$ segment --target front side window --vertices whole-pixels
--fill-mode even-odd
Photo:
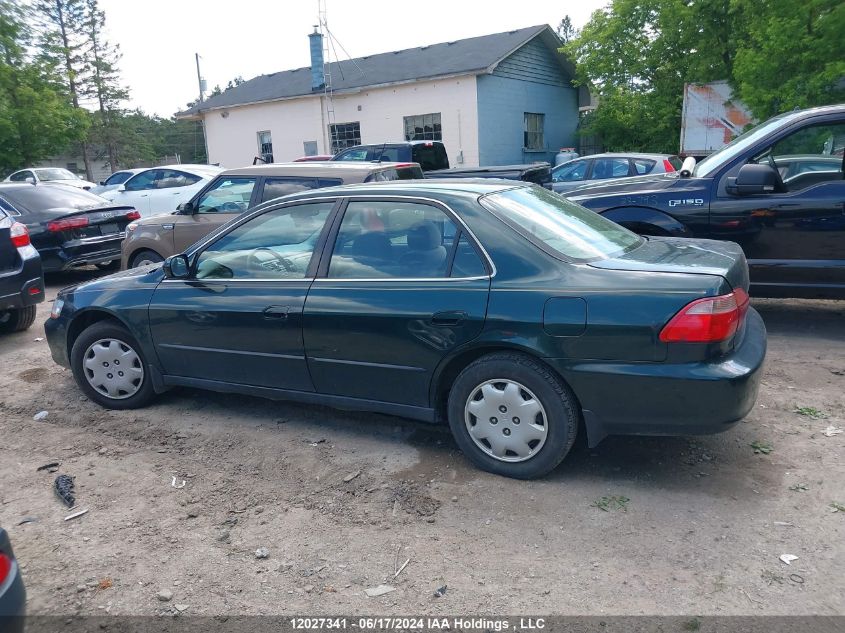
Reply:
[[[629,175],[629,164],[627,158],[599,158],[594,160],[591,179],[607,179],[612,178],[625,177]]]
[[[549,254],[580,262],[611,258],[629,251],[642,244],[643,238],[598,214],[538,186],[518,188],[487,195],[481,198],[481,203],[501,220]]]
[[[320,179],[314,178],[280,177],[278,178],[266,178],[264,184],[261,200],[262,202],[290,194],[306,190],[344,184],[341,179]]]
[[[125,183],[132,175],[132,172],[116,172],[109,177],[104,183],[106,185],[117,185]]]
[[[257,133],[258,139],[259,156],[267,163],[273,163],[273,150],[271,132],[269,131],[260,131]]]
[[[350,201],[343,217],[334,246],[328,273],[329,278],[373,279],[380,278],[443,278],[449,276],[449,256],[457,229],[451,219],[441,210],[433,206],[416,202]]]
[[[781,139],[749,162],[769,164],[778,169],[787,191],[797,191],[813,185],[825,182],[843,180],[843,153],[845,153],[845,122],[815,125],[804,127]]]
[[[561,165],[552,170],[552,178],[553,182],[571,182],[584,180],[586,173],[588,161],[575,161]]]
[[[334,154],[343,149],[361,144],[361,139],[360,122],[349,122],[329,125],[329,129],[332,153]],[[361,161],[366,159],[357,159]]]
[[[524,113],[524,148],[530,150],[541,150],[545,149],[544,134],[544,114],[538,113]]]
[[[442,140],[441,113],[432,113],[428,114],[407,116],[403,118],[404,124],[405,141],[422,140]]]
[[[272,210],[251,219],[220,238],[200,254],[196,263],[196,279],[251,279],[280,280],[305,278],[313,255],[318,238],[333,207],[333,201],[291,206]]]
[[[160,170],[151,169],[140,173],[127,181],[125,185],[125,191],[140,191],[155,188],[155,182]]]
[[[246,177],[222,177],[213,184],[210,189],[201,195],[196,203],[196,213],[240,213],[248,208],[256,182],[256,178]]]
[[[30,171],[20,171],[10,176],[10,181],[17,182],[24,182],[29,178],[33,178],[33,173]]]

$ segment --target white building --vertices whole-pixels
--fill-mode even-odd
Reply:
[[[579,91],[571,85],[573,67],[559,51],[560,41],[548,24],[508,32],[370,56],[323,66],[321,35],[310,34],[312,66],[255,77],[176,116],[204,120],[210,162],[230,168],[251,164],[256,156],[269,156],[276,162],[289,161],[304,155],[331,154],[350,145],[418,139],[443,140],[451,164],[471,166],[551,160],[560,147],[574,145],[578,119]],[[582,90],[582,101],[590,97]]]

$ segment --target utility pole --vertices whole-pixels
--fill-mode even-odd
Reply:
[[[199,61],[200,57],[198,53],[195,53],[195,57],[199,92],[199,98],[198,105],[203,103],[204,99],[205,83],[201,75]],[[198,112],[202,129],[203,137],[206,153],[206,161],[210,163],[210,158],[204,117],[201,112]]]

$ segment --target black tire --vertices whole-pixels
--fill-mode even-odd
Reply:
[[[465,455],[479,468],[500,475],[518,479],[531,479],[541,477],[554,469],[565,457],[574,443],[580,418],[580,408],[574,395],[566,384],[547,367],[529,356],[517,353],[495,353],[480,358],[469,365],[460,373],[452,386],[448,400],[448,420],[454,438]],[[477,444],[471,435],[465,420],[465,409],[469,399],[486,381],[511,380],[530,390],[531,394],[520,393],[520,397],[532,394],[545,411],[545,416],[541,416],[545,430],[544,441],[535,454],[526,458],[522,461],[508,462],[489,454]],[[520,424],[519,418],[509,418],[504,413],[500,428],[510,436],[510,430],[505,431],[506,425],[515,430],[513,423]]]
[[[27,329],[33,324],[36,317],[37,307],[33,305],[18,309],[13,309],[4,313],[0,313],[0,333],[9,333],[22,331]]]
[[[105,262],[96,263],[95,265],[98,269],[103,271],[116,270],[120,267],[120,259],[116,259]]]
[[[105,408],[114,409],[133,409],[145,406],[155,395],[153,388],[148,365],[141,349],[137,342],[123,326],[110,321],[96,323],[85,329],[78,337],[74,343],[71,351],[71,367],[76,382],[85,395]],[[104,339],[116,341],[135,352],[142,370],[142,376],[134,394],[124,398],[114,398],[94,387],[88,380],[84,363],[86,354],[94,343]]]
[[[164,258],[153,250],[147,249],[143,249],[134,254],[131,258],[128,265],[129,268],[134,268],[140,266],[141,262],[152,263],[164,262]]]

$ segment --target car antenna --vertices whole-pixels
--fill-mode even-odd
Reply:
[[[384,152],[386,148],[386,142],[383,142],[383,145],[382,150],[380,153],[378,163],[380,163],[382,162],[382,158],[384,154]]]

